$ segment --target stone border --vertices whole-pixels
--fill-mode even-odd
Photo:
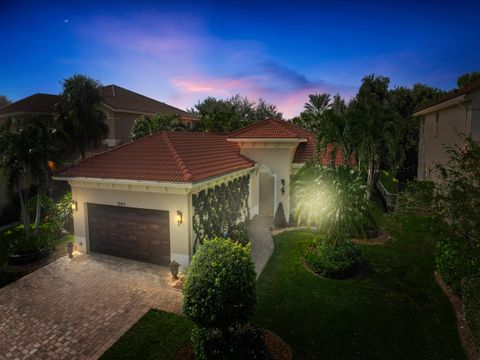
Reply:
[[[466,355],[469,360],[476,360],[480,359],[480,353],[477,349],[475,344],[473,340],[473,337],[463,312],[463,306],[462,299],[458,296],[453,293],[450,288],[445,282],[439,273],[435,271],[434,276],[437,283],[440,287],[444,293],[449,299],[455,311],[457,320],[457,328],[461,343],[464,349]]]

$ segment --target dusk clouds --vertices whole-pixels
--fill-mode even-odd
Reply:
[[[480,69],[480,48],[471,45],[480,42],[480,30],[472,25],[476,23],[480,2],[470,3],[466,6],[444,7],[441,0],[432,3],[407,1],[387,5],[376,1],[310,2],[301,0],[294,2],[244,1],[240,3],[208,1],[152,2],[147,0],[104,2],[36,2],[28,1],[0,5],[0,27],[4,49],[16,49],[0,59],[0,93],[17,100],[37,92],[59,93],[60,80],[78,72],[95,78],[106,84],[114,83],[185,109],[208,96],[227,98],[238,93],[254,100],[260,97],[277,105],[287,118],[299,114],[310,93],[324,92],[339,93],[348,99],[355,94],[363,76],[373,73],[390,77],[392,86],[408,86],[420,82],[446,89],[453,88],[457,75]]]
[[[354,93],[354,87],[340,84],[328,83],[320,79],[310,78],[305,74],[283,65],[269,55],[262,43],[247,39],[222,39],[208,33],[199,19],[192,17],[171,18],[159,15],[143,15],[127,21],[106,17],[94,18],[88,23],[77,28],[78,35],[88,41],[93,51],[85,55],[93,62],[97,59],[108,59],[108,63],[99,63],[112,79],[101,79],[105,82],[130,83],[125,85],[152,97],[183,107],[190,107],[207,96],[227,98],[238,93],[254,100],[261,98],[276,104],[286,117],[293,117],[301,111],[309,93],[320,92],[338,92],[347,97]]]

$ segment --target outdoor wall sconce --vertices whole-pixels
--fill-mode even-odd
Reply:
[[[77,211],[78,209],[78,204],[76,200],[72,200],[71,205],[71,207],[73,211]]]
[[[285,179],[281,179],[280,181],[281,183],[281,194],[284,195],[285,193]]]
[[[176,221],[178,225],[182,224],[183,222],[183,215],[181,211],[179,210],[177,210],[176,215]]]

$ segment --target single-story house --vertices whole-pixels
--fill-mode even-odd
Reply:
[[[192,196],[206,189],[249,174],[249,195],[248,206],[251,217],[258,215],[273,216],[281,201],[287,217],[290,213],[290,175],[314,155],[315,141],[313,134],[288,122],[274,119],[267,119],[226,135],[197,132],[159,132],[96,155],[58,172],[53,179],[68,181],[71,187],[74,204],[74,228],[76,249],[81,252],[98,252],[166,265],[173,259],[183,266],[188,265],[193,254],[194,234],[192,223]]]
[[[476,81],[462,88],[451,92],[439,100],[417,111],[414,115],[421,118],[419,140],[418,165],[418,174],[417,178],[420,180],[430,180],[438,182],[440,178],[435,170],[436,164],[445,164],[448,160],[445,146],[464,145],[464,140],[463,136],[471,136],[475,141],[480,142],[480,81]]]

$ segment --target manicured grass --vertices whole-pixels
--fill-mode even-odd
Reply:
[[[275,236],[276,249],[258,281],[258,304],[256,319],[258,324],[275,332],[291,345],[296,359],[464,359],[465,355],[458,339],[455,316],[451,305],[435,282],[433,275],[434,268],[433,249],[434,238],[441,235],[438,229],[432,229],[433,223],[425,218],[406,216],[395,218],[387,216],[381,221],[394,237],[385,246],[361,246],[366,265],[359,276],[349,280],[331,280],[318,277],[304,268],[302,256],[315,233],[308,231],[293,231]]]
[[[192,324],[186,317],[153,309],[151,309],[110,348],[101,358],[104,360],[108,359],[117,360],[127,359],[158,360],[168,360],[173,359],[174,355],[189,341]]]

